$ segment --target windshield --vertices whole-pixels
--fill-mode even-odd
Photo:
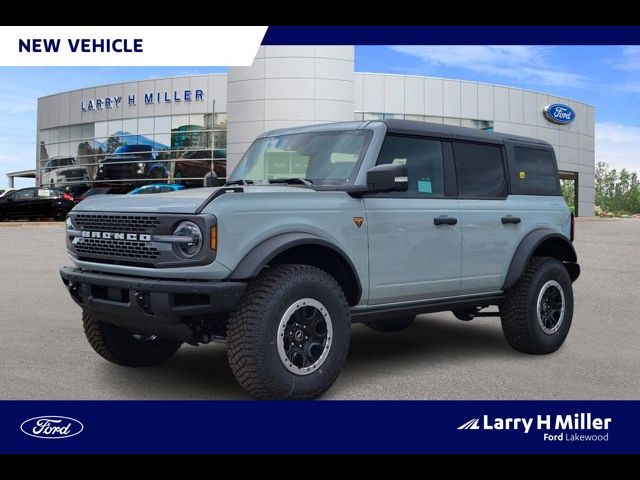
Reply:
[[[111,157],[121,157],[134,156],[147,159],[154,159],[153,152],[151,146],[145,145],[123,145],[116,148]]]
[[[59,158],[58,164],[60,167],[69,166],[75,166],[75,160],[72,158],[61,158],[60,160]]]
[[[242,181],[266,184],[291,179],[303,179],[305,184],[322,185],[337,185],[348,182],[354,173],[355,167],[365,152],[371,137],[371,132],[366,130],[350,130],[344,131],[304,133],[266,137],[256,140],[249,148],[229,179],[229,183]]]

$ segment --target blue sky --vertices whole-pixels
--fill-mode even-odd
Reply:
[[[376,72],[439,76],[515,86],[567,97],[591,104],[596,107],[596,157],[619,167],[625,166],[640,172],[640,47],[597,46],[593,47],[569,46],[548,47],[528,46],[360,46],[356,48],[356,70]],[[219,72],[226,71],[221,67],[117,67],[67,68],[48,67],[12,68],[0,67],[0,188],[6,183],[5,172],[33,168],[35,163],[36,107],[38,97],[73,89],[132,80],[178,75]]]

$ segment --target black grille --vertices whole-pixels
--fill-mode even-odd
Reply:
[[[84,238],[75,245],[76,252],[82,256],[91,256],[95,255],[119,257],[139,260],[142,259],[152,260],[156,259],[160,256],[160,252],[155,248],[144,242],[98,239],[90,238]]]
[[[142,233],[155,233],[155,231],[160,224],[160,220],[154,216],[124,215],[88,214],[77,214],[74,218],[74,224],[78,230],[92,231],[111,232]]]
[[[82,177],[86,172],[85,170],[81,169],[75,169],[71,170],[65,170],[62,174],[66,177]]]

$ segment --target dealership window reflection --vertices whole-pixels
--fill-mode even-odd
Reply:
[[[41,172],[48,160],[55,158],[74,158],[77,165],[86,168],[90,180],[90,186],[94,184],[98,167],[113,156],[119,147],[143,145],[153,151],[153,160],[165,162],[166,176],[163,181],[175,181],[176,164],[195,162],[199,168],[182,168],[178,164],[178,170],[191,172],[199,177],[180,177],[180,181],[193,180],[192,185],[202,186],[202,175],[214,170],[218,176],[226,177],[226,112],[214,114],[210,113],[108,120],[40,130],[38,134],[38,164]],[[112,180],[123,184],[138,179],[121,178]]]

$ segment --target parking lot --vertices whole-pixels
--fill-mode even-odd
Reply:
[[[640,296],[637,291],[640,280],[640,219],[616,220],[586,220],[578,221],[576,247],[583,274],[575,285],[575,311],[572,329],[563,348],[555,354],[537,357],[518,354],[509,348],[503,339],[498,318],[483,318],[468,322],[457,321],[449,312],[422,316],[415,325],[402,333],[384,334],[374,332],[361,325],[354,326],[349,357],[342,373],[325,398],[334,399],[640,399]],[[109,364],[96,355],[85,340],[80,321],[80,310],[70,299],[59,278],[58,267],[70,263],[65,253],[63,226],[57,223],[27,224],[0,223],[0,399],[247,399],[247,395],[236,383],[228,366],[224,345],[183,347],[173,359],[161,366],[142,369],[130,369]]]

